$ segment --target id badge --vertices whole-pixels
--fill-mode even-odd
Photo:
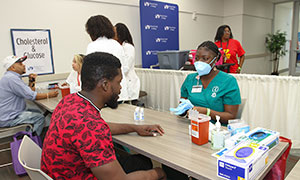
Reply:
[[[204,86],[200,85],[195,85],[192,87],[192,91],[190,92],[195,93],[201,93],[202,91],[202,87]]]

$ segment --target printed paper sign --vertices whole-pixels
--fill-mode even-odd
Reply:
[[[52,48],[51,43],[50,30],[23,29],[11,29],[11,35],[14,55],[19,56],[27,56],[27,60],[24,63],[26,67],[26,72],[25,76],[31,73],[34,73],[39,75],[44,74],[54,74],[54,68],[52,54]]]

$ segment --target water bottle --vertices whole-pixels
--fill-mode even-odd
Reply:
[[[144,121],[144,108],[141,107],[140,110],[139,115],[139,119],[140,121]]]
[[[134,119],[135,121],[139,121],[140,119],[140,108],[138,107],[136,107],[134,113]]]

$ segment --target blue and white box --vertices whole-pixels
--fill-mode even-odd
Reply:
[[[231,132],[232,137],[234,135],[242,132],[247,133],[250,131],[250,126],[247,124],[242,120],[234,119],[236,120],[229,120],[229,122],[227,128],[229,132]]]
[[[240,143],[236,146],[228,151],[224,154],[218,158],[218,176],[222,178],[228,179],[241,180],[247,180],[254,179],[265,167],[268,161],[268,154],[269,146],[262,146],[258,144],[254,143],[249,140]]]
[[[270,149],[275,146],[279,143],[279,137],[280,133],[275,131],[274,131],[259,127],[257,127],[246,134],[248,138],[249,139],[254,143],[261,145],[264,145],[269,147],[269,149]]]

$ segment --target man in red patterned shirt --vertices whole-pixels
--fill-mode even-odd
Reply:
[[[165,179],[165,175],[161,168],[157,168],[148,170],[138,167],[133,167],[134,170],[143,169],[139,171],[129,171],[116,159],[112,139],[112,134],[118,134],[136,132],[140,135],[145,136],[151,136],[153,131],[156,131],[162,135],[165,131],[158,125],[137,125],[110,123],[106,123],[101,117],[100,109],[106,105],[112,108],[117,108],[118,105],[117,100],[121,88],[120,83],[122,78],[120,61],[112,55],[107,53],[96,52],[85,57],[81,73],[82,87],[82,91],[69,95],[62,99],[54,111],[48,131],[44,141],[44,145],[42,153],[41,168],[43,171],[54,179],[90,179],[113,180],[117,179],[121,180],[130,179]],[[131,159],[126,164],[136,165],[141,166],[142,161],[136,157]],[[131,173],[126,174],[124,170]]]

